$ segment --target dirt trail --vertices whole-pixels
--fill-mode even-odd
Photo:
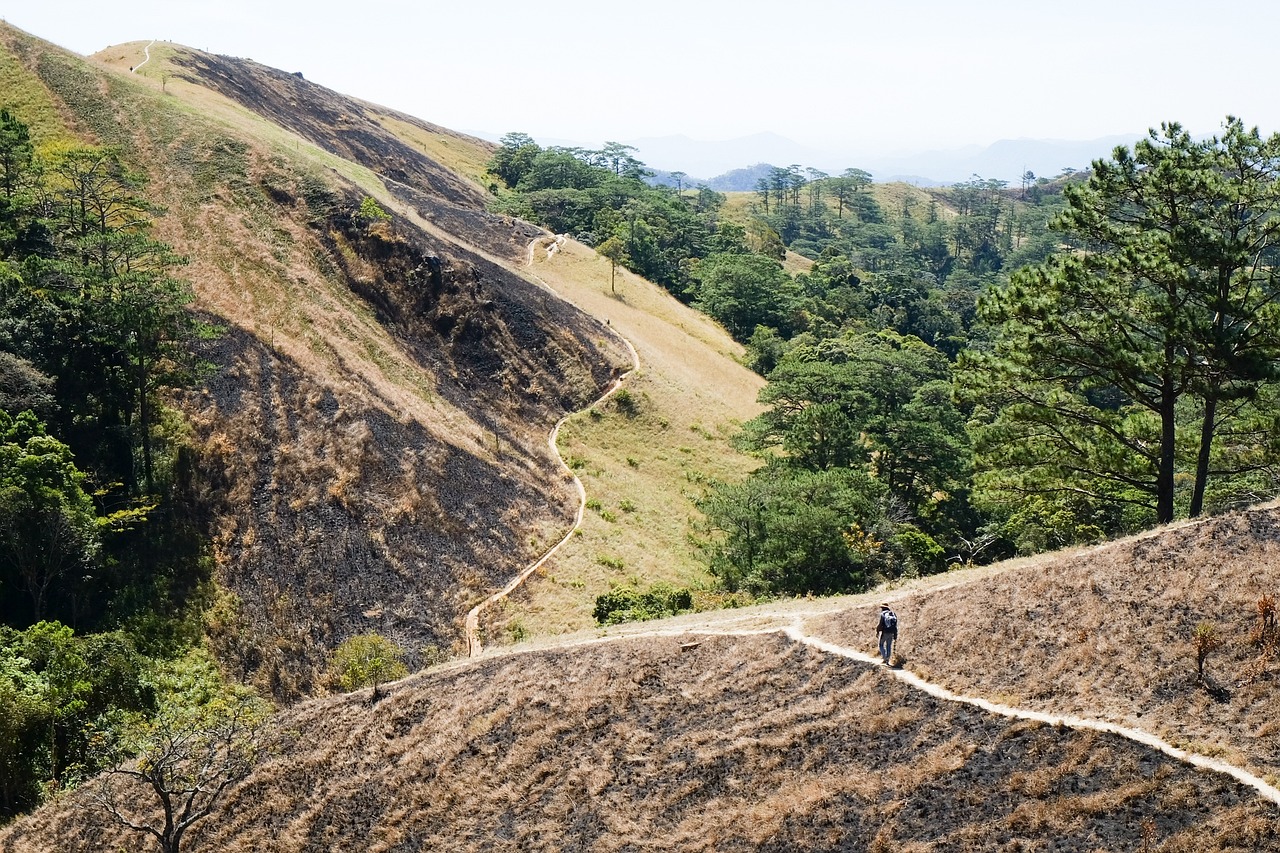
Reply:
[[[145,48],[144,46],[144,60],[136,66],[135,66],[130,69],[132,73],[137,73],[138,69],[139,69],[149,62],[150,58],[149,50],[150,46],[154,45],[155,41],[153,38]]]
[[[885,668],[892,675],[913,688],[945,701],[970,705],[1000,716],[1041,722],[1049,725],[1116,735],[1159,751],[1171,757],[1200,768],[1228,775],[1237,781],[1254,789],[1263,798],[1280,805],[1280,790],[1250,772],[1230,763],[1181,749],[1148,732],[1112,723],[1069,715],[1057,715],[1015,707],[972,696],[962,695],[930,682],[907,670],[898,668]],[[820,639],[804,632],[797,623],[782,629],[782,633],[794,640],[824,652],[841,656],[884,668],[878,659],[864,653]]]
[[[578,506],[574,522],[563,538],[556,543],[540,557],[508,582],[505,586],[472,608],[465,617],[464,627],[469,657],[479,656],[483,649],[479,636],[479,618],[484,609],[502,600],[524,583],[527,578],[548,561],[569,539],[582,524],[587,499],[584,484],[558,453],[558,434],[563,424],[576,413],[571,413],[559,419],[551,431],[548,440],[549,448],[565,472],[569,474],[578,494]],[[631,355],[632,367],[612,382],[603,394],[587,408],[595,407],[605,401],[621,387],[625,379],[638,369],[640,365],[638,354],[631,342],[611,327],[607,326],[612,334],[624,344]],[[544,245],[548,259],[558,251],[566,238],[559,236],[553,239],[545,237],[536,238],[529,243],[526,266],[532,265],[537,246]],[[548,286],[536,274],[529,272],[542,286]]]

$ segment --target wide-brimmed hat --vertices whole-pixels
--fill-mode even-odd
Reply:
[[[887,603],[882,603],[879,605],[881,609],[890,609],[890,605]]]

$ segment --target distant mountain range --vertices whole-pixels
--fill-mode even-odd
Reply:
[[[1041,177],[1056,177],[1065,169],[1086,170],[1094,160],[1109,156],[1116,145],[1130,145],[1146,134],[1137,132],[1084,140],[1026,139],[1000,140],[989,145],[908,153],[897,156],[867,156],[813,148],[770,132],[720,141],[695,140],[683,135],[641,138],[624,141],[637,149],[637,157],[658,173],[658,182],[676,184],[670,174],[681,171],[680,183],[686,187],[702,183],[721,191],[752,191],[759,176],[771,166],[797,165],[816,168],[835,175],[850,167],[869,171],[877,182],[902,181],[921,186],[950,185],[976,176],[1017,183],[1028,170]],[[539,144],[593,148],[602,144],[539,137]],[[497,134],[469,131],[477,136],[498,142]]]
[[[904,181],[923,186],[953,184],[976,176],[1017,183],[1027,170],[1044,177],[1055,177],[1065,169],[1086,170],[1093,160],[1109,156],[1116,145],[1130,145],[1145,134],[1139,133],[1114,135],[1090,140],[1055,140],[1033,139],[1000,140],[988,146],[929,151],[893,156],[868,157],[815,149],[774,134],[767,133],[715,142],[693,140],[682,135],[636,139],[627,143],[638,148],[637,157],[656,170],[668,172],[679,170],[686,173],[685,186],[702,182],[721,191],[753,190],[763,165],[813,167],[835,175],[852,166],[869,171],[877,182]]]

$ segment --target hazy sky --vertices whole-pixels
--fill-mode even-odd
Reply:
[[[21,29],[84,55],[121,42],[158,38],[303,73],[314,82],[460,130],[500,133],[515,130],[588,144],[675,134],[716,141],[769,130],[805,144],[857,153],[876,154],[987,144],[1001,138],[1091,139],[1112,134],[1138,133],[1165,120],[1177,120],[1194,132],[1213,132],[1229,112],[1269,133],[1280,128],[1273,59],[1280,4],[1269,0],[1088,0],[1048,3],[1031,0],[775,0],[688,0],[517,2],[494,0],[329,2],[292,0],[0,0],[0,16]]]

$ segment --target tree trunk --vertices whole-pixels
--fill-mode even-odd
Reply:
[[[147,383],[147,373],[145,357],[140,355],[137,370],[138,375],[137,382],[139,397],[139,425],[143,460],[145,489],[147,494],[154,493],[154,478],[150,428],[151,415],[149,405]]]
[[[1216,394],[1206,396],[1205,407],[1195,473],[1195,480],[1188,514],[1191,518],[1201,515],[1209,470],[1212,440],[1214,436],[1217,401]]]
[[[1175,407],[1177,398],[1173,388],[1173,377],[1167,374],[1163,381],[1162,397],[1160,404],[1161,430],[1159,465],[1157,475],[1157,523],[1164,524],[1171,522],[1174,518],[1175,454]]]

